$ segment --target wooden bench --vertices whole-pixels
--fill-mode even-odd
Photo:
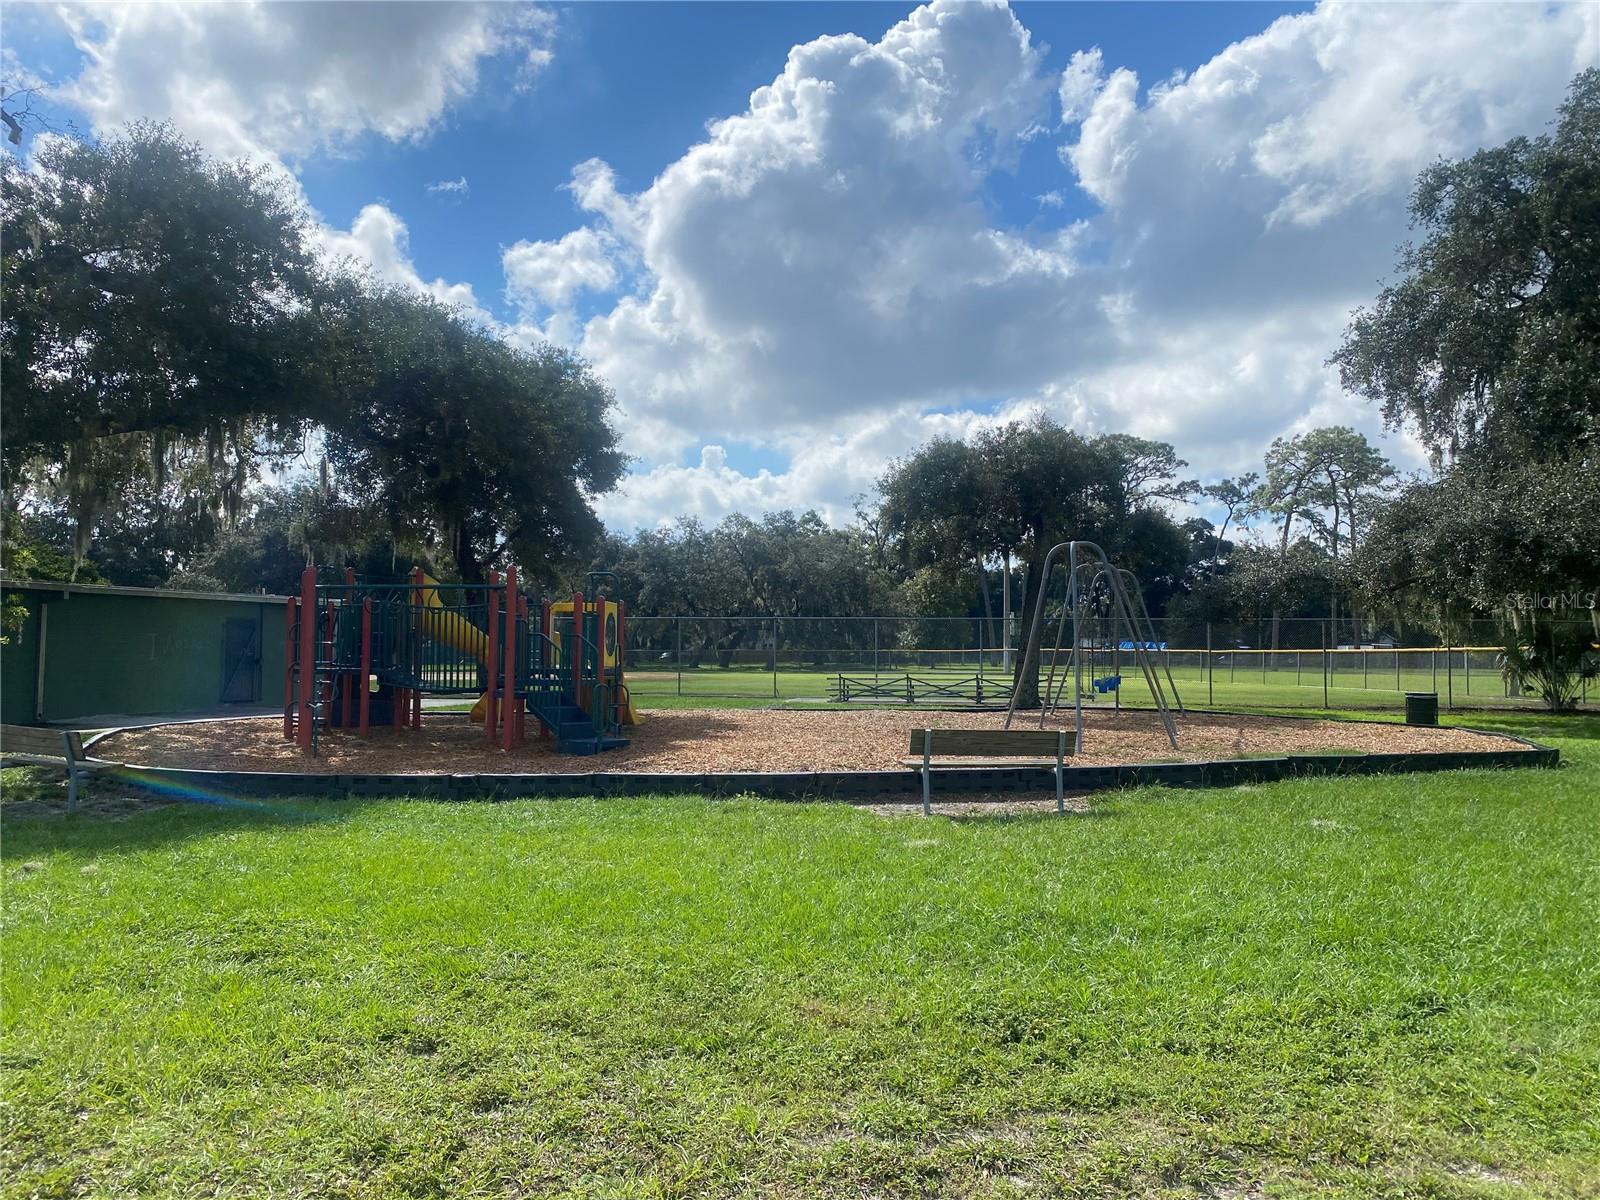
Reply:
[[[1044,765],[1053,765],[1058,811],[1064,812],[1064,760],[1076,750],[1076,734],[1065,730],[926,729],[912,731],[910,737],[910,757],[901,761],[908,765],[920,767],[924,815],[930,814],[932,773],[935,769],[934,759],[958,757],[973,761],[943,765],[952,768],[999,768],[1016,766],[1019,759],[1033,759]]]
[[[117,765],[90,759],[85,753],[81,734],[76,731],[32,726],[0,725],[0,760],[61,767],[66,770],[69,785],[68,811],[76,811],[80,779],[91,772]]]

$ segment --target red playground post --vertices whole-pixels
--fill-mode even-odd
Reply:
[[[500,597],[497,573],[490,572],[488,585],[486,589],[487,631],[487,651],[485,663],[487,674],[485,725],[486,737],[491,745],[495,744],[498,712],[498,676],[500,661],[498,650],[500,638],[500,621],[499,617]]]
[[[559,667],[559,663],[554,660],[551,654],[553,643],[553,624],[551,612],[551,604],[549,600],[541,600],[539,632],[543,635],[543,640],[539,645],[539,665],[542,670],[551,670]],[[550,731],[547,725],[541,721],[539,728],[540,740],[547,740],[550,736]]]
[[[359,692],[359,731],[362,736],[367,735],[369,728],[370,704],[370,693],[369,684],[371,669],[372,635],[372,599],[366,598],[362,602]]]
[[[604,661],[604,626],[605,598],[603,592],[597,592],[593,603],[596,615],[595,637],[596,670],[595,679],[597,686],[605,683],[606,675]],[[600,705],[602,712],[598,715],[603,716],[604,705],[603,700],[604,695],[602,691]]]
[[[517,745],[521,745],[525,739],[525,727],[526,703],[519,700],[514,706],[516,725],[515,736]],[[527,598],[519,595],[517,601],[517,613],[521,628],[528,629],[529,608]],[[529,647],[524,653],[530,653],[534,646],[532,631],[528,632]]]
[[[504,693],[502,712],[502,748],[509,751],[512,747],[515,734],[516,682],[516,654],[517,568],[513,565],[508,568],[505,579],[505,599],[504,604],[506,616],[505,636],[502,640]]]
[[[285,638],[284,660],[285,664],[283,701],[284,708],[283,721],[283,735],[286,740],[295,740],[296,668],[295,645],[299,598],[291,595],[286,603]]]
[[[413,567],[414,599],[417,613],[414,632],[418,680],[426,683],[426,665],[423,651],[424,641],[424,623],[425,604],[423,586],[425,576],[421,567]],[[422,688],[418,687],[410,693],[409,723],[411,728],[420,730],[422,711]]]
[[[307,566],[302,573],[300,604],[298,694],[299,707],[296,733],[298,747],[308,752],[312,749],[313,719],[313,701],[316,671],[317,582],[315,568]]]

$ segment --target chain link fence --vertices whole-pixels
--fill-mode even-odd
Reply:
[[[1021,616],[1013,618],[1008,636],[998,619],[878,617],[750,617],[702,616],[630,617],[627,660],[629,690],[638,702],[782,702],[876,704],[953,701],[1005,703],[1024,629]],[[1443,708],[1543,706],[1537,683],[1507,666],[1496,622],[1477,622],[1450,644],[1410,635],[1401,638],[1357,621],[1291,620],[1222,624],[1154,620],[1157,660],[1170,671],[1189,707],[1400,708],[1406,692],[1435,692]],[[1151,701],[1129,645],[1112,637],[1084,636],[1085,703],[1145,708]],[[1067,667],[1070,648],[1052,649],[1054,627],[1045,632],[1042,670]],[[1578,684],[1579,704],[1600,700],[1593,680]]]

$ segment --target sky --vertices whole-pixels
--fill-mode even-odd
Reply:
[[[807,507],[842,525],[890,460],[929,440],[1043,412],[1087,434],[1123,431],[1170,442],[1203,482],[1257,467],[1271,439],[1330,423],[1356,426],[1407,469],[1423,459],[1325,366],[1353,309],[1378,294],[1408,233],[1406,199],[1421,167],[1547,128],[1574,73],[1600,63],[1600,4],[1493,4],[745,4],[309,3],[5,5],[0,39],[7,81],[44,83],[52,119],[98,135],[139,117],[169,120],[215,155],[264,161],[292,176],[315,215],[324,253],[359,257],[386,279],[441,297],[516,344],[555,339],[584,355],[613,388],[630,475],[597,506],[614,529]]]

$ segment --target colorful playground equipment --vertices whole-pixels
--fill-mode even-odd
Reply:
[[[591,754],[628,744],[621,727],[639,723],[624,679],[626,607],[597,589],[610,573],[591,573],[588,591],[552,603],[519,590],[515,567],[485,584],[443,584],[416,568],[407,581],[363,582],[347,567],[342,583],[320,583],[314,567],[302,573],[301,594],[288,600],[285,647],[284,737],[314,755],[320,730],[343,727],[364,735],[373,725],[420,729],[423,696],[475,696],[469,718],[483,725],[488,742],[508,750],[524,741],[528,715],[560,753]]]

